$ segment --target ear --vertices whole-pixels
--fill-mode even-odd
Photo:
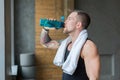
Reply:
[[[77,28],[81,28],[82,27],[82,23],[81,22],[77,22],[76,27]]]

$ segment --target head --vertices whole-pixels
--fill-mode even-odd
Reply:
[[[79,10],[75,10],[71,12],[67,18],[65,22],[65,27],[63,32],[65,33],[69,33],[74,31],[77,30],[81,31],[83,29],[87,29],[90,23],[90,17],[86,12]]]

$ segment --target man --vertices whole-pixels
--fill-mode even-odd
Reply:
[[[61,66],[63,70],[63,75],[62,80],[99,80],[100,64],[100,59],[97,48],[94,42],[89,39],[88,40],[87,29],[90,23],[90,18],[88,14],[83,11],[77,10],[73,10],[75,11],[71,12],[64,23],[64,28],[63,33],[70,35],[66,39],[62,41],[52,40],[48,34],[49,30],[44,28],[41,33],[40,41],[42,45],[48,48],[54,49],[59,48],[57,52],[54,60],[54,64],[58,66]]]

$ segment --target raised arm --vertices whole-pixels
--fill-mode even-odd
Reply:
[[[52,49],[57,49],[59,47],[60,43],[60,42],[56,40],[52,40],[49,35],[49,30],[47,29],[42,29],[40,36],[40,42],[44,47]]]

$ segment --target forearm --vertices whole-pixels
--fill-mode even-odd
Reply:
[[[52,49],[57,49],[59,46],[61,42],[61,41],[56,40],[52,40],[49,35],[49,31],[48,31],[44,29],[42,29],[40,36],[40,42],[44,47]]]
[[[51,39],[49,35],[49,30],[42,29],[40,36],[40,42],[41,44],[45,44],[51,41]]]

